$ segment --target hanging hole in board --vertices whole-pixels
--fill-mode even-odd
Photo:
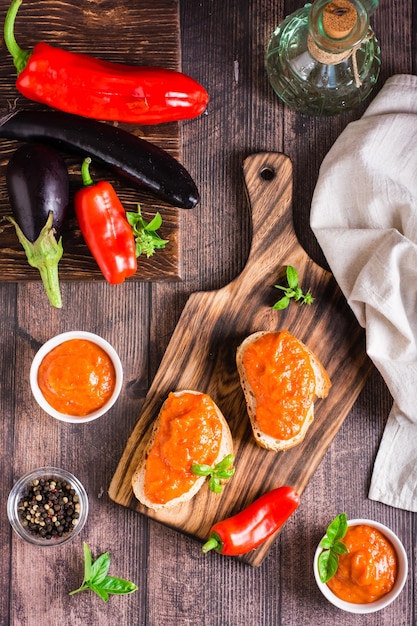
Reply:
[[[260,175],[263,180],[268,181],[272,180],[275,176],[275,170],[270,166],[264,166],[260,171]]]

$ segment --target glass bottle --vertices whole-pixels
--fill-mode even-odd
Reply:
[[[377,0],[315,0],[312,4],[308,4],[287,17],[275,30],[267,48],[266,59],[266,69],[273,90],[288,106],[304,114],[317,116],[332,115],[352,108],[367,98],[378,79],[380,68],[380,50],[378,42],[369,24],[369,14],[364,5],[366,3],[371,12],[377,7]]]

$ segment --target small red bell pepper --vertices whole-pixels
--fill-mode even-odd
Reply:
[[[275,489],[263,495],[237,514],[222,521],[216,523],[212,526],[209,539],[203,546],[202,550],[205,553],[213,549],[224,555],[235,556],[244,554],[259,546],[280,529],[299,505],[299,496],[292,486],[284,486]]]
[[[85,158],[82,167],[82,176],[84,187],[76,192],[74,202],[76,215],[81,232],[91,253],[95,259],[105,278],[110,284],[119,284],[136,272],[137,268],[136,244],[132,229],[127,220],[126,213],[112,185],[104,181],[94,184],[89,173],[90,158]]]
[[[14,34],[14,22],[22,0],[13,0],[7,14],[4,26],[4,37],[7,48],[13,59],[18,75],[16,86],[19,91],[29,99],[63,111],[94,119],[139,124],[154,124],[194,118],[203,113],[206,108],[209,98],[205,89],[195,80],[183,73],[159,67],[135,66],[103,61],[86,54],[77,54],[54,47],[46,43],[37,43],[32,52],[23,50],[17,44]]]

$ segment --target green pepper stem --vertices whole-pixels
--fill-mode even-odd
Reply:
[[[94,183],[92,179],[90,174],[89,167],[91,163],[91,159],[90,157],[86,157],[83,161],[81,169],[82,180],[84,188],[85,187],[92,186]]]
[[[18,238],[25,251],[29,264],[38,269],[48,298],[51,305],[57,308],[62,308],[62,302],[59,283],[58,270],[58,265],[63,253],[62,238],[57,242],[55,236],[55,231],[52,226],[53,220],[53,212],[51,211],[45,224],[35,242],[29,241],[24,234],[14,219],[10,217],[8,219],[12,222],[15,227]]]
[[[17,71],[18,75],[24,70],[32,53],[30,51],[26,51],[20,48],[16,41],[14,33],[14,26],[16,17],[21,4],[23,0],[13,0],[7,12],[4,25],[4,38],[6,46],[10,54],[12,55],[14,64]]]
[[[202,547],[202,552],[205,553],[209,552],[209,551],[214,549],[218,551],[221,549],[221,543],[217,538],[215,535],[211,535],[209,539],[207,541]]]

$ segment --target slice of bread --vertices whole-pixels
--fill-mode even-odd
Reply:
[[[248,336],[237,349],[236,360],[239,375],[255,440],[258,445],[269,450],[276,451],[285,450],[301,443],[314,417],[314,400],[316,396],[322,398],[328,395],[331,385],[329,377],[324,367],[316,356],[306,345],[294,337],[286,330],[280,331],[259,331]],[[252,383],[261,385],[267,384],[262,397],[262,389],[253,389],[249,381],[245,358],[250,347],[266,336],[275,343],[274,358],[277,364],[271,362],[263,363],[262,356],[258,353],[259,361],[255,363],[256,373]],[[295,355],[294,361],[288,350]],[[290,358],[294,368],[291,372]],[[273,400],[268,407],[268,398]],[[288,421],[292,415],[292,422]]]
[[[210,465],[214,466],[221,461],[228,455],[233,454],[233,439],[227,421],[218,407],[208,395],[194,390],[180,390],[182,391],[171,392],[161,408],[160,412],[155,421],[150,439],[143,456],[136,469],[132,478],[132,486],[135,496],[142,504],[151,509],[156,510],[171,508],[183,503],[194,497],[201,488],[206,480],[206,476],[197,476],[192,473],[190,468],[193,463],[208,463],[202,458],[192,458],[192,444],[185,443],[181,439],[176,442],[176,433],[172,433],[172,441],[178,452],[178,467],[171,470],[169,464],[166,465],[166,472],[159,478],[165,486],[172,478],[173,472],[179,470],[182,475],[183,470],[189,483],[182,493],[170,499],[162,501],[153,501],[146,493],[147,469],[147,461],[155,445],[159,445],[162,436],[161,425],[161,416],[166,408],[169,400],[177,400],[181,398],[181,409],[175,417],[178,420],[184,419],[183,409],[187,413],[187,406],[188,398],[192,403],[196,402],[194,396],[201,396],[202,402],[211,406],[218,421],[217,435],[218,439],[218,448],[216,456]],[[212,441],[207,441],[207,432],[204,436],[205,445],[211,445]],[[182,460],[190,455],[186,462],[189,467],[183,467]],[[194,415],[191,419],[198,420],[198,415]],[[175,465],[175,458],[170,460]],[[161,437],[158,441],[158,436],[161,431]],[[175,428],[174,422],[171,428]],[[197,445],[202,444],[198,440]]]

